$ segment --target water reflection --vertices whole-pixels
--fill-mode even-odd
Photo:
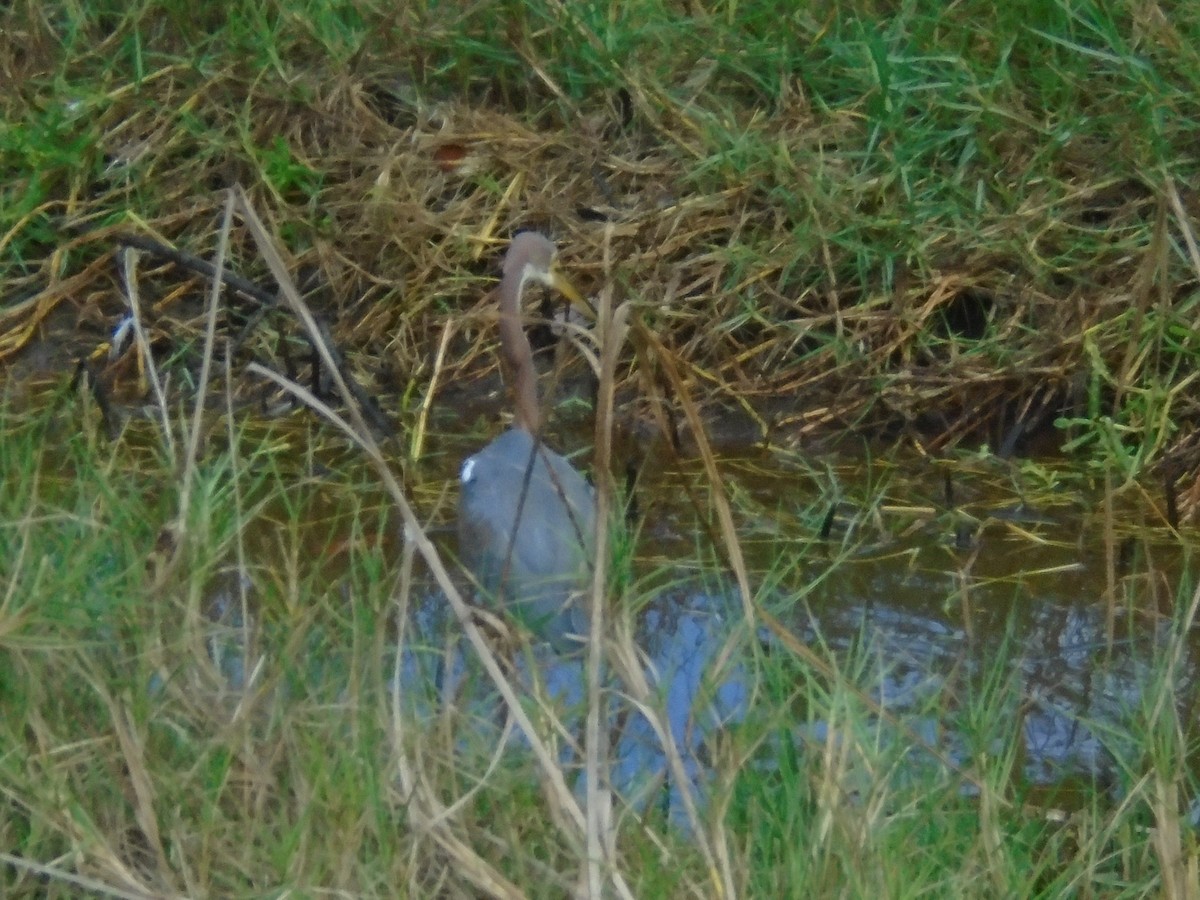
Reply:
[[[967,773],[980,752],[1003,752],[1003,741],[982,747],[956,717],[979,696],[994,691],[998,728],[1019,734],[1019,769],[1029,785],[1054,785],[1078,776],[1120,790],[1123,773],[1117,761],[1135,756],[1131,735],[1146,733],[1141,716],[1160,699],[1146,692],[1161,689],[1163,660],[1174,649],[1172,620],[1124,599],[1112,608],[1100,599],[1111,594],[1110,550],[1087,539],[1088,525],[1076,506],[1059,514],[1007,515],[1010,504],[979,502],[969,546],[952,539],[961,516],[914,503],[851,519],[845,543],[827,545],[813,537],[823,515],[814,502],[789,515],[774,483],[774,500],[766,489],[747,490],[743,503],[762,502],[756,513],[745,517],[750,542],[761,537],[770,584],[757,599],[800,641],[874,705],[878,741],[904,752],[914,777],[934,766],[972,791]],[[684,825],[682,790],[704,799],[712,790],[714,747],[724,731],[780,720],[779,694],[763,690],[764,653],[775,667],[792,652],[763,628],[747,629],[739,600],[729,591],[703,587],[658,591],[639,617],[636,638],[642,672],[653,691],[648,718],[615,671],[605,679],[611,741],[609,777],[615,790],[636,811],[665,808],[673,821]],[[396,696],[405,715],[431,729],[453,721],[459,751],[489,755],[503,742],[518,756],[526,739],[514,732],[495,688],[465,644],[443,598],[430,590],[409,614],[394,658]],[[581,781],[585,683],[581,663],[539,646],[511,661],[521,697],[544,696],[564,723],[556,744],[563,768]],[[789,722],[793,748],[819,753],[838,732],[818,711],[798,710]],[[686,528],[650,523],[642,534],[666,535],[664,547],[638,547],[662,569],[665,559],[686,559]],[[1183,703],[1196,687],[1195,649],[1187,645],[1174,665],[1167,703]],[[310,656],[327,678],[352,668],[347,660],[315,660],[339,652],[327,644]],[[679,752],[686,784],[670,766],[661,725]],[[663,501],[655,513],[666,523],[686,521],[686,512]],[[217,663],[232,681],[244,677],[227,663],[241,656],[226,647]],[[813,675],[808,660],[791,661],[797,679]],[[1168,563],[1176,572],[1187,567],[1175,558]]]
[[[1077,775],[1115,786],[1119,776],[1113,759],[1130,759],[1130,734],[1144,733],[1135,718],[1157,699],[1145,693],[1161,686],[1161,658],[1174,645],[1170,621],[1160,620],[1139,633],[1110,643],[1106,638],[1106,612],[1099,604],[1060,606],[1043,602],[1023,619],[1026,628],[1010,630],[1004,645],[981,646],[961,628],[877,603],[814,616],[804,629],[807,640],[823,642],[837,654],[866,651],[881,662],[863,686],[883,709],[959,768],[969,767],[971,751],[949,721],[929,715],[929,708],[952,707],[955,697],[989,681],[1015,687],[1007,696],[1006,720],[1023,733],[1022,774],[1030,785],[1054,785]],[[1195,659],[1188,653],[1175,670],[1171,687],[1183,697],[1195,687]],[[823,740],[825,732],[818,726],[810,735]]]
[[[702,798],[707,781],[704,763],[706,742],[716,730],[741,718],[747,710],[750,682],[741,663],[717,664],[733,632],[726,600],[699,594],[662,600],[645,612],[639,631],[639,645],[645,652],[642,662],[657,716],[646,718],[611,674],[606,679],[605,697],[610,715],[611,766],[608,773],[613,787],[632,808],[642,811],[650,804],[663,804],[677,823],[685,826],[680,784],[670,776],[668,757],[656,725],[666,724],[692,791]],[[446,641],[447,629],[456,629],[441,598],[431,594],[413,616],[408,637],[401,650],[398,685],[405,712],[429,727],[451,702],[458,720],[473,725],[459,740],[461,751],[493,746],[508,732],[502,702],[463,640]],[[536,691],[547,697],[573,741],[563,741],[559,760],[565,771],[578,774],[582,769],[581,743],[584,725],[586,686],[582,655],[565,658],[543,643],[513,656],[514,679],[529,696]],[[511,745],[520,748],[525,737],[514,731]],[[579,777],[575,787],[582,800],[585,785]]]
[[[777,710],[755,710],[755,648],[746,641],[739,608],[727,597],[700,592],[663,599],[645,612],[638,637],[660,717],[647,718],[612,679],[609,683],[612,786],[632,809],[665,808],[676,825],[687,826],[680,790],[685,787],[703,802],[711,785],[711,743],[721,730]],[[1022,732],[1021,771],[1030,785],[1053,785],[1075,775],[1116,786],[1115,758],[1129,758],[1125,735],[1138,732],[1129,718],[1155,699],[1144,695],[1145,686],[1162,683],[1152,673],[1171,636],[1166,622],[1108,645],[1104,610],[1097,605],[1042,605],[1025,618],[1025,628],[1010,633],[1011,655],[1000,680],[1017,687],[1006,700],[1008,721]],[[877,602],[802,613],[799,632],[810,647],[821,647],[834,658],[874,659],[878,664],[857,669],[856,683],[886,714],[876,721],[880,742],[900,741],[915,770],[947,761],[958,770],[969,771],[975,746],[956,730],[952,713],[941,715],[930,710],[953,710],[955,693],[995,678],[998,653],[981,651],[963,628]],[[443,606],[433,596],[415,618],[414,631],[401,656],[401,690],[409,713],[432,724],[444,703],[453,702],[460,722],[472,722],[472,729],[461,737],[462,748],[492,746],[503,737],[505,717],[495,692],[458,643],[449,653],[445,648]],[[543,646],[517,660],[517,681],[531,693],[534,670],[569,733],[582,740],[585,675],[580,660],[565,660]],[[832,732],[819,717],[794,726],[795,745],[818,752]],[[689,784],[680,785],[655,724],[666,722]],[[1175,688],[1192,689],[1196,666],[1190,654],[1177,666]],[[563,742],[560,759],[566,771],[578,773],[582,765],[577,743]],[[760,629],[754,638],[770,647],[772,639]],[[510,745],[518,749],[524,742],[515,734]]]

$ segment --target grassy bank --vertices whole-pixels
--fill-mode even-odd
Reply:
[[[77,324],[78,353],[103,345],[123,308],[109,259],[129,232],[211,257],[223,186],[243,183],[290,254],[292,269],[384,405],[405,423],[415,399],[479,370],[487,323],[475,313],[502,243],[516,227],[543,227],[561,240],[569,272],[588,289],[612,282],[679,359],[699,402],[749,413],[764,440],[784,443],[846,430],[893,434],[937,450],[964,441],[1012,452],[1066,433],[1089,459],[1114,460],[1131,475],[1167,458],[1176,474],[1196,463],[1181,436],[1197,418],[1186,385],[1199,263],[1192,228],[1198,16],[1185,4],[1137,7],[1039,2],[1010,13],[983,2],[893,9],[866,3],[827,16],[788,4],[699,5],[687,14],[650,2],[624,6],[497,3],[392,7],[365,3],[235,4],[205,14],[171,3],[42,7],[20,4],[6,14],[3,67],[15,89],[5,100],[2,256],[8,300],[6,358],[36,337],[35,323]],[[176,266],[145,274],[163,325],[157,339],[181,354],[194,338],[191,272]],[[241,353],[280,366],[291,323],[239,333]],[[231,267],[270,285],[258,255],[236,232]],[[451,353],[432,371],[432,349],[444,337]],[[629,408],[645,390],[630,374]],[[608,225],[613,266],[600,264]]]

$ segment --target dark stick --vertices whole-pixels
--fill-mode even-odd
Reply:
[[[203,275],[210,279],[216,277],[217,271],[213,264],[201,258],[161,243],[145,236],[128,233],[119,233],[114,236],[118,243],[166,260]],[[221,280],[229,288],[243,296],[268,306],[275,306],[277,302],[276,295],[224,267],[221,273]]]
[[[211,279],[217,276],[216,267],[204,259],[161,243],[145,236],[122,232],[113,236],[119,244],[139,250],[174,263]],[[345,364],[343,355],[338,351],[326,324],[321,322],[322,336],[333,354],[343,378],[367,419],[381,434],[394,437],[395,429],[374,398],[353,376]],[[220,273],[222,283],[235,292],[259,303],[266,309],[278,306],[276,295],[224,267]],[[237,346],[240,346],[259,317],[255,316],[238,337]],[[304,338],[312,347],[316,356],[316,348],[309,336],[304,334]],[[319,379],[319,369],[314,362],[314,380]]]

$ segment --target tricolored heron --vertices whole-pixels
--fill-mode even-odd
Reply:
[[[539,439],[540,412],[532,350],[520,319],[521,296],[526,283],[539,282],[556,290],[581,307],[584,300],[555,268],[556,245],[536,232],[523,232],[513,237],[503,263],[501,280],[497,289],[501,348],[514,396],[515,416],[513,427],[463,463],[458,514],[459,555],[487,596],[513,614],[537,636],[563,651],[578,647],[586,635],[587,612],[580,600],[582,583],[594,554],[595,504],[593,489],[564,457],[546,448]]]

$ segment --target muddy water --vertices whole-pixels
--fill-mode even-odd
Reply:
[[[936,748],[957,764],[967,764],[963,739],[938,711],[951,708],[985,683],[1007,682],[1011,687],[1004,710],[1023,737],[1022,771],[1032,785],[1055,785],[1078,775],[1116,785],[1118,778],[1111,751],[1123,751],[1130,718],[1152,701],[1170,644],[1175,603],[1188,604],[1186,546],[1162,527],[1153,509],[1119,497],[1108,498],[1059,460],[1020,464],[988,459],[934,462],[894,455],[886,460],[841,457],[807,459],[794,479],[782,474],[789,460],[730,460],[732,490],[744,497],[748,537],[758,548],[759,578],[783,566],[776,588],[757,597],[763,606],[784,620],[803,643],[841,659],[872,659],[869,674],[855,682],[888,713],[905,722],[895,739]],[[1172,673],[1177,703],[1191,705],[1195,674],[1195,641],[1184,649]],[[817,720],[800,730],[811,740],[825,740],[826,724]]]
[[[1077,778],[1118,786],[1115,760],[1136,710],[1146,705],[1171,642],[1173,607],[1190,599],[1179,583],[1189,566],[1185,546],[1156,523],[1152,507],[1104,495],[1060,461],[1018,464],[985,458],[936,462],[917,457],[795,453],[755,450],[722,456],[723,488],[730,499],[756,607],[770,612],[802,644],[851,674],[842,674],[876,706],[881,730],[910,750],[915,769],[948,760],[953,767],[970,768],[968,744],[947,712],[988,683],[1009,686],[1000,707],[1021,735],[1021,769],[1029,785],[1060,785]],[[776,660],[790,652],[787,642],[759,623],[749,629],[725,553],[708,538],[717,533],[709,480],[697,460],[657,463],[637,487],[636,556],[624,578],[646,671],[697,794],[705,794],[711,747],[722,731],[753,722],[765,698],[758,672],[763,653]],[[432,582],[426,580],[397,664],[410,712],[428,718],[449,698],[491,736],[471,734],[472,742],[504,739],[498,701],[462,643],[447,656],[446,637],[457,629]],[[677,818],[683,807],[658,734],[613,690],[614,785],[635,804],[666,803]],[[433,442],[413,495],[429,515],[435,540],[450,557],[455,553],[450,528],[458,461],[483,442],[479,439]],[[540,679],[561,709],[578,708],[584,694],[581,665],[541,647],[518,663],[521,679]],[[1195,646],[1185,646],[1173,672],[1176,703],[1190,704],[1195,675]],[[793,739],[813,747],[829,739],[829,723],[798,708]],[[337,533],[337,515],[330,514],[317,543]],[[564,764],[578,764],[575,753],[564,751]],[[800,659],[794,670],[813,675]]]

